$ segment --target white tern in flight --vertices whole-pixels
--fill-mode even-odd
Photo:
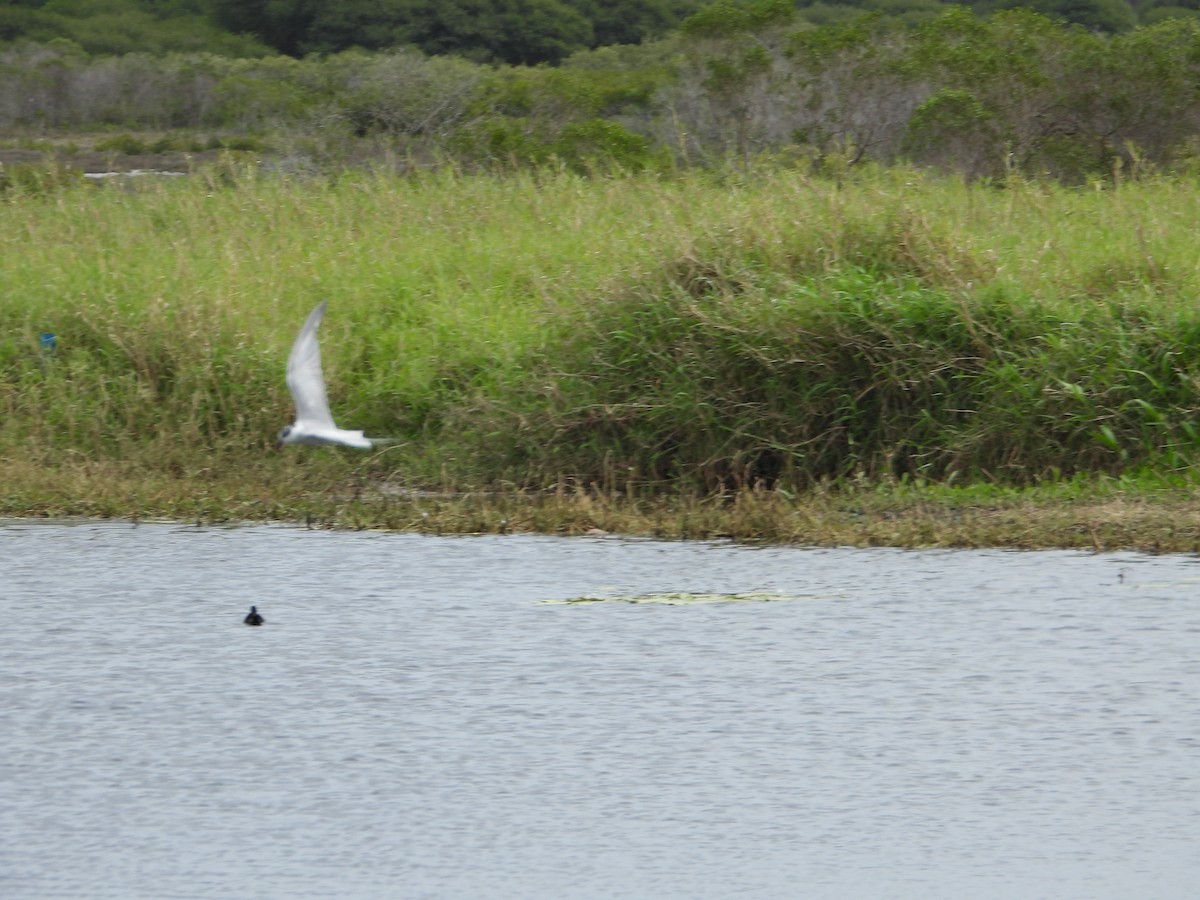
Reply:
[[[362,449],[370,449],[381,440],[365,437],[362,431],[337,428],[330,412],[321,364],[317,332],[328,302],[323,300],[308,316],[293,345],[287,363],[286,380],[296,408],[296,421],[279,432],[277,444],[339,445]]]

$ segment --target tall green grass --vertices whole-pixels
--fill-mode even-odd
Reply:
[[[1087,190],[1024,182],[972,186],[907,170],[860,170],[834,183],[783,169],[736,173],[587,178],[567,173],[469,176],[446,170],[404,178],[366,171],[306,181],[229,168],[130,189],[86,185],[11,191],[0,204],[0,462],[24,472],[90,464],[104,470],[263,484],[342,473],[446,487],[587,485],[605,490],[714,490],[761,485],[797,487],[837,478],[1026,484],[1076,473],[1189,469],[1200,451],[1194,420],[1200,389],[1200,261],[1191,231],[1200,217],[1200,193],[1190,181],[1164,177]],[[282,376],[289,345],[309,308],[327,297],[331,303],[321,334],[332,405],[340,424],[402,439],[378,455],[269,448],[292,412]],[[42,331],[58,335],[52,353],[38,343]]]

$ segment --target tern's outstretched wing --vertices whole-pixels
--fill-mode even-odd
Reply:
[[[329,408],[325,384],[322,372],[317,332],[328,302],[323,300],[309,315],[299,333],[288,358],[286,380],[296,408],[296,421],[315,428],[336,428]]]

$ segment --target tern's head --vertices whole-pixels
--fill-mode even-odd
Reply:
[[[276,447],[280,447],[284,444],[289,442],[289,438],[293,429],[291,425],[289,425],[282,428],[278,434],[277,438]]]

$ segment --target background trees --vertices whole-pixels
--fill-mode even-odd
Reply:
[[[9,0],[0,6],[0,41],[71,39],[90,53],[204,51],[233,56],[260,55],[273,51],[297,57],[312,53],[334,53],[349,49],[381,49],[409,45],[431,55],[457,54],[473,60],[523,64],[559,61],[576,50],[619,44],[633,44],[664,35],[701,6],[705,0]]]
[[[175,51],[209,52],[232,56],[263,55],[272,51],[269,47],[249,34],[234,34],[214,22],[207,0],[8,0],[0,6],[0,41],[28,40],[46,42],[56,39],[69,39],[90,53],[161,53]]]
[[[421,24],[425,41],[450,40],[453,14],[468,18],[477,38],[522,60],[514,66],[452,53],[428,54],[409,41],[391,49],[272,56],[248,42],[239,56],[195,52],[91,54],[69,40],[0,44],[0,129],[211,130],[217,143],[245,135],[285,156],[321,165],[371,157],[424,163],[449,159],[468,166],[537,165],[549,162],[578,169],[720,165],[772,157],[824,167],[901,161],[953,170],[972,178],[1002,178],[1013,171],[1077,182],[1139,167],[1191,165],[1200,146],[1200,18],[1181,16],[1111,36],[1025,10],[1004,10],[983,18],[960,6],[912,21],[879,13],[815,27],[789,0],[717,0],[660,40],[568,52],[595,28],[580,12],[573,19],[549,15],[556,0],[513,0],[509,18],[470,18],[467,4],[493,5],[494,0],[454,0]],[[302,6],[298,0],[259,0],[259,8],[239,1],[242,14],[295,12],[323,22],[322,34],[371,26],[389,34],[382,19],[350,16],[351,5]],[[177,21],[185,21],[204,0],[173,0]],[[379,0],[375,13],[392,3],[414,9],[427,0]],[[536,56],[561,56],[558,65],[530,65],[532,47]],[[52,1],[17,12],[52,15]],[[649,15],[657,8],[648,0],[637,8]],[[539,10],[547,16],[537,44]]]
[[[0,5],[0,41],[71,39],[89,53],[200,51],[230,56],[251,56],[274,52],[299,57],[312,53],[335,53],[354,48],[371,50],[410,46],[430,55],[455,55],[476,61],[524,65],[559,62],[582,49],[642,43],[662,39],[695,14],[710,15],[710,26],[771,9],[813,26],[850,22],[866,13],[878,13],[897,24],[911,27],[930,21],[949,7],[940,0],[574,0],[10,0]],[[1049,18],[1079,25],[1099,34],[1119,34],[1167,18],[1196,16],[1200,0],[971,0],[965,5],[981,17],[1006,8],[1031,8]]]
[[[281,52],[294,56],[312,52],[335,52],[353,47],[375,49],[409,44],[431,55],[457,54],[480,61],[496,60],[511,64],[556,62],[578,50],[609,44],[634,43],[663,34],[700,5],[696,0],[458,0],[310,0],[206,0],[218,25],[233,32],[253,34]]]

